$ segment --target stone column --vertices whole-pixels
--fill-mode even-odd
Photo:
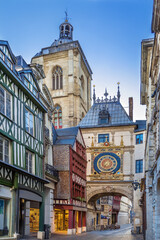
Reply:
[[[69,210],[69,218],[68,227],[67,234],[72,234],[73,232],[73,211],[71,210]]]
[[[80,210],[78,213],[78,233],[81,233],[82,231],[82,212]]]
[[[25,235],[29,235],[30,233],[30,201],[26,201],[25,204],[25,232],[24,230]]]
[[[86,232],[86,212],[82,212],[82,232]]]
[[[130,180],[133,180],[134,177],[133,168],[134,161],[133,156],[134,152],[132,149],[130,152]]]

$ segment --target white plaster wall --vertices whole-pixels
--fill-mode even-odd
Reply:
[[[131,174],[130,173],[131,165],[130,152],[124,152],[123,161],[123,173],[127,175]]]
[[[45,217],[44,222],[45,224],[49,224],[51,227],[51,232],[55,231],[54,230],[54,223],[53,219],[54,221],[53,216],[54,213],[53,210],[54,212],[53,207],[53,189],[47,188],[46,187],[44,191],[45,193]]]
[[[0,186],[0,197],[10,199],[12,198],[11,188],[1,185]]]
[[[131,145],[131,135],[130,131],[116,131],[114,137],[115,141],[115,145],[118,145],[116,146],[120,145],[121,140],[121,136],[123,136],[123,141],[125,146],[127,146]]]
[[[24,231],[25,235],[29,235],[30,233],[30,201],[26,201],[25,204],[25,230]]]

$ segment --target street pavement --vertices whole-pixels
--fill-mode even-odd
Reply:
[[[132,235],[131,232],[131,225],[123,225],[125,226],[121,226],[121,228],[116,230],[112,230],[96,231],[89,232],[76,235],[71,235],[53,234],[53,235],[51,239],[54,240],[143,240],[143,236],[141,234],[136,235]]]
[[[131,225],[129,224],[125,224],[127,225],[122,225],[120,229],[114,230],[95,231],[85,233],[74,235],[57,234],[53,234],[50,240],[143,240],[143,236],[141,234],[139,235],[132,235],[131,232]],[[30,237],[21,239],[22,240],[34,240],[38,238],[31,236]]]

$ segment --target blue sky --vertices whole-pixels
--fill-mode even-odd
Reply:
[[[59,26],[64,20],[64,12],[67,8],[70,21],[74,28],[73,36],[74,40],[79,40],[82,48],[93,71],[93,79],[92,83],[96,85],[96,92],[97,96],[101,97],[106,86],[108,91],[112,96],[116,94],[117,90],[117,82],[120,82],[121,97],[121,101],[127,112],[128,110],[128,97],[134,97],[134,119],[145,119],[145,107],[140,105],[140,69],[141,43],[142,39],[152,38],[151,27],[153,0],[0,0],[0,7],[1,11],[0,18],[0,39],[8,41],[15,55],[22,55],[29,64],[31,58],[44,47],[50,46],[53,41],[59,37]]]

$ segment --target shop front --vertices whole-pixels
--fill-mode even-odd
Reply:
[[[10,220],[11,204],[11,192],[9,187],[4,186],[0,185],[0,237],[5,236],[9,236],[10,234]]]
[[[19,191],[19,201],[20,205],[19,214],[19,232],[20,236],[27,236],[38,232],[39,231],[40,215],[40,209],[42,204],[42,196],[39,195],[33,192],[21,189]]]
[[[57,232],[66,231],[66,233],[68,229],[69,215],[69,210],[55,209],[55,231]]]
[[[68,203],[70,202],[67,200],[55,200],[54,202],[60,204],[55,204],[54,206],[55,220],[54,225],[55,223],[55,231],[60,233],[62,232],[68,234],[72,234],[81,233],[86,231],[86,207],[80,207],[74,205],[68,204],[64,205],[62,204],[63,202]],[[80,201],[79,201],[78,205],[82,204]],[[83,206],[86,204],[84,202],[83,205],[84,204]]]

